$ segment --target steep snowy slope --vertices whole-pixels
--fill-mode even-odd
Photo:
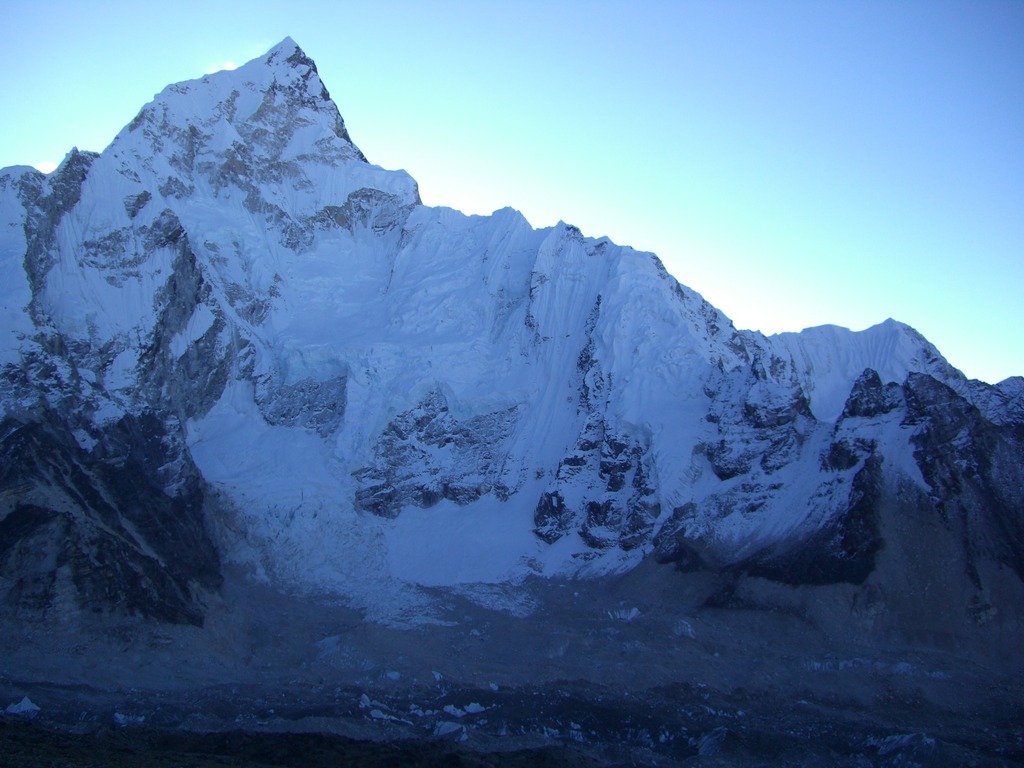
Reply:
[[[49,177],[24,167],[0,171],[0,269],[3,450],[0,567],[9,604],[140,609],[127,568],[180,608],[171,618],[199,620],[203,590],[216,588],[217,554],[290,586],[339,592],[384,614],[414,605],[401,584],[445,585],[516,580],[530,574],[595,574],[631,568],[650,555],[685,568],[742,569],[790,582],[865,581],[883,545],[883,489],[907,486],[914,505],[984,517],[984,526],[952,531],[975,573],[974,596],[986,592],[983,562],[1023,570],[1020,380],[994,387],[967,381],[917,332],[892,320],[858,334],[831,326],[772,337],[735,329],[727,318],[668,274],[655,256],[584,235],[568,224],[538,231],[511,208],[484,218],[422,205],[410,176],[370,165],[353,143],[311,60],[289,39],[240,69],[168,87],[99,155],[73,151]],[[32,600],[25,599],[26,554],[35,536],[65,541],[81,541],[63,556],[34,563]],[[108,574],[103,598],[81,586],[89,573]],[[61,449],[25,440],[40,430]],[[143,487],[146,498],[127,497],[118,489]]]

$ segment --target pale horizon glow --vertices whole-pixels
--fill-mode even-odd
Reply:
[[[407,171],[418,181],[424,202],[482,215],[507,206],[519,209],[536,228],[567,221],[589,235],[657,253],[671,273],[728,315],[738,327],[774,333],[830,323],[859,330],[892,317],[918,329],[963,373],[992,383],[1024,372],[1024,300],[1024,51],[1024,4],[1012,0],[819,3],[797,0],[748,3],[573,0],[509,4],[395,1],[356,5],[322,2],[179,3],[157,23],[124,0],[86,6],[72,0],[10,0],[0,35],[0,89],[7,119],[0,121],[0,167],[61,159],[73,147],[99,151],[165,86],[250,60],[290,35],[314,60],[357,145],[374,164]],[[32,31],[45,27],[49,31],[44,52]]]

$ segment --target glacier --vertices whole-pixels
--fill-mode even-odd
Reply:
[[[831,326],[769,336],[743,330],[668,273],[655,255],[586,236],[568,223],[537,230],[511,207],[483,217],[423,205],[411,176],[372,165],[356,147],[311,58],[289,38],[243,67],[166,87],[100,154],[73,150],[49,176],[23,166],[0,171],[3,437],[7,457],[0,522],[10,540],[66,540],[69,530],[85,531],[75,563],[35,563],[35,587],[8,588],[8,601],[83,606],[78,569],[106,539],[180,609],[165,616],[201,621],[202,592],[216,588],[221,561],[298,591],[338,593],[383,621],[419,604],[419,587],[515,583],[531,577],[584,577],[625,572],[652,558],[681,570],[758,573],[789,583],[865,583],[885,548],[880,505],[894,493],[905,505],[943,507],[946,476],[973,462],[983,547],[966,532],[957,556],[976,577],[969,604],[990,604],[986,569],[1024,574],[1020,492],[1021,380],[992,386],[968,380],[913,328],[890,319],[859,333]],[[940,469],[931,464],[929,435],[940,433],[965,448]],[[7,553],[6,585],[16,582],[29,557]],[[176,567],[174,551],[198,541],[198,562]],[[934,424],[944,406],[961,414],[944,432]],[[121,485],[138,486],[144,477],[145,499],[126,500]]]

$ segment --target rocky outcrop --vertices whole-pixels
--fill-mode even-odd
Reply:
[[[987,591],[977,561],[984,558],[1011,569],[1024,581],[1024,444],[1017,429],[1010,425],[997,425],[984,418],[978,409],[947,386],[927,376],[912,373],[904,386],[906,409],[903,425],[913,429],[914,457],[928,487],[928,494],[938,516],[962,549],[963,565],[972,584],[981,596]]]
[[[356,505],[360,508],[386,518],[397,517],[403,506],[431,507],[444,498],[463,506],[493,492],[498,498],[507,498],[508,490],[499,481],[503,445],[515,426],[517,413],[515,408],[459,419],[453,416],[443,393],[431,392],[413,409],[403,413],[390,422],[376,442],[372,465],[356,471],[360,486],[356,494]]]
[[[0,600],[15,610],[29,609],[66,619],[80,613],[113,612],[147,616],[170,622],[203,623],[203,596],[220,584],[219,558],[203,523],[204,485],[179,437],[152,412],[124,417],[96,438],[86,434],[71,435],[59,415],[51,412],[40,420],[26,423],[7,418],[0,426],[0,496],[5,502],[0,524]]]
[[[627,551],[648,543],[660,510],[651,460],[640,443],[617,437],[603,421],[595,419],[587,422],[573,450],[560,461],[556,470],[554,488],[543,493],[534,513],[535,534],[549,544],[572,532],[577,532],[587,545],[597,550],[618,546]]]
[[[771,508],[774,498],[786,495],[785,475],[774,485],[750,477],[727,490],[675,507],[653,539],[655,557],[684,571],[707,569],[795,585],[862,584],[869,594],[892,594],[900,571],[917,574],[911,580],[933,594],[920,596],[929,606],[943,601],[950,621],[986,622],[994,619],[1000,603],[1009,623],[1017,613],[999,597],[1018,592],[1021,582],[1024,465],[1021,442],[1014,426],[995,424],[949,386],[924,373],[911,373],[903,383],[884,383],[875,371],[868,369],[855,382],[840,417],[821,441],[819,481],[813,495],[821,521],[778,541],[744,542],[723,551],[718,541],[730,518],[756,516]],[[899,625],[906,630],[919,610],[903,600],[891,599],[888,608],[900,616]]]

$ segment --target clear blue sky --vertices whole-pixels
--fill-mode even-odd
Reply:
[[[917,327],[965,374],[993,382],[1024,371],[1024,0],[789,2],[533,2],[227,2],[182,0],[157,7],[119,1],[5,0],[0,28],[0,166],[57,162],[71,146],[99,151],[165,85],[255,57],[289,34],[314,58],[356,141],[372,162],[413,173],[425,201],[479,214],[512,205],[538,227],[565,220],[589,234],[657,253],[680,281],[702,293],[740,326],[770,333],[829,323],[860,329],[891,316]]]

